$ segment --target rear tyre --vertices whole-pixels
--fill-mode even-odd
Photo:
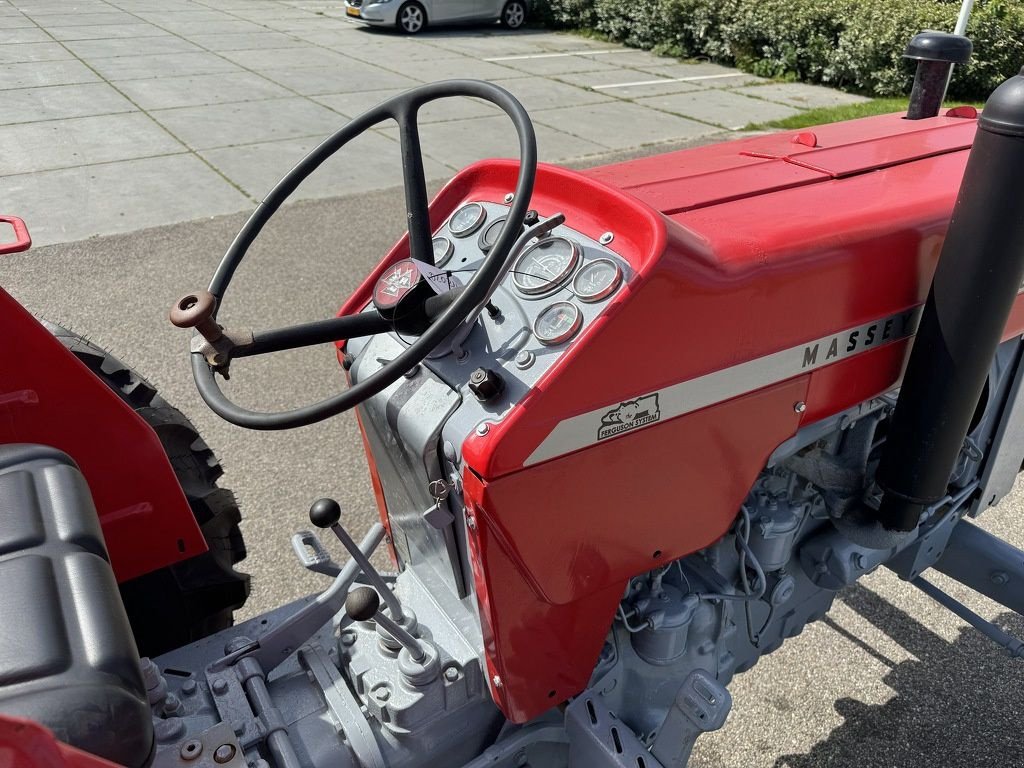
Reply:
[[[522,27],[526,19],[526,6],[522,0],[509,0],[505,5],[502,11],[501,18],[502,25],[513,30]]]
[[[140,415],[154,430],[163,446],[209,548],[206,553],[118,585],[141,656],[155,656],[233,625],[232,612],[242,607],[249,593],[249,576],[232,568],[246,557],[246,549],[239,526],[241,516],[232,492],[216,484],[223,471],[211,449],[206,445],[189,419],[163,399],[146,379],[100,347],[53,323],[44,323],[66,348]]]
[[[427,21],[426,13],[424,7],[419,3],[414,0],[404,4],[399,10],[397,16],[397,26],[403,33],[411,35],[416,34],[426,27]]]

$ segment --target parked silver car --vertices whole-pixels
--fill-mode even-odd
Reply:
[[[507,28],[516,29],[524,24],[528,10],[528,0],[346,0],[346,13],[350,18],[377,26],[395,26],[405,34],[416,34],[426,27],[428,22],[432,24],[484,22],[498,20]]]

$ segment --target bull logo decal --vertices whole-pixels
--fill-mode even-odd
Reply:
[[[657,422],[660,418],[660,412],[658,394],[652,394],[634,400],[622,402],[618,406],[602,415],[598,435],[598,440],[602,440]]]

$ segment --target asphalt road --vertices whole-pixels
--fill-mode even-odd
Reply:
[[[695,764],[728,768],[851,766],[870,768],[1024,766],[1021,738],[1022,667],[911,587],[882,570],[842,596],[831,614],[733,683],[734,707],[727,728],[699,743]],[[167,397],[191,416],[227,468],[223,483],[236,491],[242,505],[254,588],[245,616],[322,587],[326,581],[303,572],[290,552],[290,532],[308,526],[306,510],[313,499],[328,494],[342,501],[346,521],[358,535],[376,515],[355,420],[350,414],[299,431],[253,433],[222,423],[205,408],[195,391],[186,359],[187,334],[171,327],[165,316],[179,295],[206,284],[225,248],[244,220],[243,214],[48,247],[0,259],[0,283],[34,312],[64,323],[103,344],[150,377]],[[300,203],[282,210],[253,249],[249,263],[239,271],[221,316],[225,322],[263,328],[330,316],[399,235],[404,217],[401,191],[393,189],[344,198]],[[229,392],[242,403],[280,409],[320,398],[341,387],[341,377],[330,348],[290,352],[236,365]],[[986,526],[1024,547],[1024,508],[1019,490],[985,519]],[[1024,636],[1024,621],[961,589],[951,590],[980,612]]]

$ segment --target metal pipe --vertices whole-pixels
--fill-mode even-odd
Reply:
[[[1024,71],[1001,85],[988,100],[972,148],[898,398],[877,477],[884,494],[877,517],[887,530],[910,531],[917,527],[923,510],[946,495],[950,474],[961,449],[1009,315],[1024,276],[1024,199],[1020,186],[1024,173]]]
[[[928,581],[918,577],[910,582],[938,603],[958,616],[1008,652],[1012,658],[1024,658],[1024,643],[974,612]]]
[[[963,0],[953,34],[962,36],[966,36],[966,32],[969,21],[976,0]],[[945,86],[943,90],[942,101],[944,101],[952,78],[953,71],[952,66],[948,73]]]

